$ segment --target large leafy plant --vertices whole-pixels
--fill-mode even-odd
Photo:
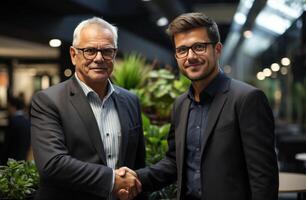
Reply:
[[[164,157],[166,152],[168,150],[167,137],[170,129],[170,125],[171,124],[167,123],[163,125],[157,125],[151,124],[150,119],[143,114],[142,113],[142,117],[144,133],[146,142],[146,164],[149,166],[156,163]],[[158,191],[151,193],[149,197],[150,200],[167,199],[174,199],[176,196],[177,189],[176,184],[172,184]]]
[[[162,125],[157,125],[151,124],[150,119],[144,114],[142,114],[142,118],[143,124],[144,134],[146,142],[146,154],[147,160],[146,158],[147,165],[151,165],[154,164],[163,158],[168,148],[167,141],[167,136],[169,132],[170,127],[169,123]]]
[[[149,73],[148,78],[145,85],[141,88],[136,91],[136,94],[140,97],[142,106],[144,107],[145,112],[149,114],[151,119],[158,123],[158,121],[164,123],[165,121],[169,121],[170,114],[172,107],[172,105],[176,97],[177,97],[188,89],[190,82],[187,78],[181,75],[177,78],[170,70],[164,69],[160,69],[158,70],[153,70]]]
[[[39,177],[36,167],[33,161],[18,161],[11,159],[9,159],[6,166],[0,166],[0,199],[25,199],[30,196],[32,196],[38,187]]]
[[[138,54],[134,54],[132,53],[124,56],[123,60],[121,61],[116,62],[115,65],[112,79],[114,83],[124,88],[129,90],[138,88],[143,85],[148,73],[150,70],[145,61],[145,59]]]

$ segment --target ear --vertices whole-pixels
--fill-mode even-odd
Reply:
[[[220,42],[218,42],[215,46],[215,54],[219,57],[220,57],[223,47],[222,43]]]
[[[71,46],[70,49],[70,53],[71,61],[74,66],[76,65],[76,61],[77,57],[76,59],[77,54],[75,49]]]

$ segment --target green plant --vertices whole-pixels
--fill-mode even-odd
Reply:
[[[7,166],[0,166],[0,198],[5,199],[25,199],[30,196],[34,194],[34,193],[38,187],[39,177],[36,167],[33,161],[17,161],[12,159],[8,159]]]
[[[170,127],[170,123],[166,124],[160,126],[151,124],[151,123],[148,117],[143,114],[142,113],[142,118],[143,124],[144,134],[146,142],[146,161],[147,165],[151,165],[154,164],[163,158],[168,148],[167,143],[167,136],[169,132]]]
[[[145,63],[145,59],[138,54],[132,54],[125,55],[122,61],[120,61],[116,62],[114,69],[112,81],[113,79],[114,83],[124,88],[129,90],[138,88],[143,85],[143,84],[147,77],[147,75],[150,69]]]
[[[169,123],[162,125],[155,125],[151,124],[150,119],[142,113],[142,117],[144,133],[146,141],[146,164],[150,166],[151,165],[156,163],[164,157],[167,150],[168,150],[167,137],[170,129],[170,125]],[[176,197],[176,193],[177,189],[176,184],[172,184],[158,191],[151,193],[149,197],[150,200],[167,199],[172,199]]]
[[[140,97],[141,103],[144,108],[143,110],[148,111],[147,113],[151,114],[153,113],[155,117],[154,122],[158,122],[158,121],[162,122],[169,120],[170,114],[174,100],[178,96],[188,89],[190,82],[186,77],[180,75],[178,80],[175,76],[170,70],[164,69],[160,69],[158,70],[152,70],[149,74],[148,79],[145,85],[141,88],[136,91],[136,94]],[[152,115],[149,116],[152,117]]]

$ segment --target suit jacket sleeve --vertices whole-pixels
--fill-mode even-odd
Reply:
[[[247,167],[250,184],[252,200],[274,200],[278,199],[278,173],[277,160],[275,150],[274,125],[274,118],[270,107],[268,101],[263,92],[257,90],[253,90],[242,100],[240,108],[238,112],[239,123],[243,148]]]
[[[105,198],[109,195],[112,179],[112,169],[102,165],[80,161],[70,156],[65,141],[64,129],[61,123],[61,118],[59,108],[54,103],[49,96],[42,92],[38,92],[34,97],[32,101],[31,114],[31,137],[35,160],[42,179],[46,182],[54,182],[62,187],[66,187],[70,189],[87,192]]]
[[[146,191],[152,191],[160,189],[172,183],[176,180],[177,176],[176,155],[175,141],[174,120],[175,112],[173,108],[173,110],[171,120],[171,125],[168,137],[168,150],[164,158],[157,163],[153,165],[136,171],[137,174],[142,184],[143,190]]]

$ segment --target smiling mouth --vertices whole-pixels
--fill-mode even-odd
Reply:
[[[90,70],[99,70],[97,71],[103,70],[107,70],[107,68],[90,68]]]
[[[186,66],[186,68],[193,67],[197,67],[203,64],[201,63],[193,63],[195,64],[190,64]]]

